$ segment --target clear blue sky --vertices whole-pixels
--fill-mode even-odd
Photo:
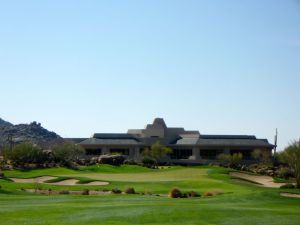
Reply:
[[[213,1],[189,0],[101,1],[69,1],[65,0],[53,1],[17,1],[0,1],[0,117],[13,123],[41,122],[43,126],[65,137],[88,137],[94,132],[126,132],[128,128],[140,128],[149,123],[156,117],[164,117],[168,126],[183,126],[187,129],[196,129],[205,134],[253,134],[261,138],[268,138],[272,143],[276,126],[279,130],[279,148],[283,148],[291,141],[300,137],[300,1],[292,0],[243,0]]]

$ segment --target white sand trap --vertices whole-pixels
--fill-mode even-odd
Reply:
[[[280,193],[281,196],[288,197],[296,198],[300,198],[300,194],[286,193]]]
[[[247,180],[260,184],[266,187],[275,188],[281,188],[279,187],[283,185],[286,183],[276,183],[274,182],[272,177],[270,176],[269,176],[251,175],[239,172],[232,172],[231,171],[230,176],[232,176]]]
[[[56,178],[58,177],[48,176],[41,176],[41,177],[21,179],[22,178],[9,178],[13,181],[17,183],[44,183],[54,185],[75,185],[108,185],[109,183],[110,182],[97,181],[93,181],[89,183],[83,184],[78,184],[79,180],[77,179],[68,179],[56,182],[51,183],[47,183],[48,180],[51,180]]]
[[[108,185],[109,183],[109,182],[95,181],[92,182],[84,184],[85,185]]]
[[[15,182],[20,183],[42,183],[48,180],[50,180],[55,178],[57,177],[49,176],[40,176],[42,177],[28,178],[24,179],[18,178],[9,178]]]
[[[71,185],[69,186],[73,185],[76,185],[79,180],[75,179],[68,179],[64,180],[57,182],[49,183],[47,184],[58,185]]]

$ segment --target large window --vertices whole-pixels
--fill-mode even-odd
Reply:
[[[192,149],[173,149],[172,153],[170,154],[170,158],[173,159],[189,159],[190,156],[192,156]]]
[[[216,159],[217,155],[218,155],[224,152],[223,149],[200,149],[200,155],[202,159],[207,159],[212,160]]]
[[[110,148],[110,153],[113,154],[130,155],[129,154],[129,149],[125,148],[112,148],[111,150]]]
[[[100,148],[96,148],[98,149],[86,149],[85,152],[86,150],[86,155],[101,155],[102,151],[102,149]]]
[[[251,160],[252,158],[251,154],[253,151],[249,149],[244,149],[246,150],[230,150],[230,154],[232,155],[236,153],[241,153],[243,155],[243,159],[246,160]]]

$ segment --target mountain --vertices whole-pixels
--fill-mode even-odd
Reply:
[[[14,125],[1,119],[0,122],[0,147],[3,146],[7,145],[11,142],[14,144],[29,142],[36,144],[45,149],[49,148],[51,145],[63,142],[64,140],[59,135],[54,132],[49,131],[41,126],[41,124],[36,122],[35,121],[29,124],[20,124]]]
[[[0,126],[11,126],[14,125],[6,121],[1,118],[0,119]]]

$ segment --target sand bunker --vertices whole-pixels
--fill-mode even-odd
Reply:
[[[55,178],[57,177],[49,176],[40,176],[42,177],[28,178],[24,179],[18,178],[9,178],[12,180],[17,183],[44,183],[44,182]]]
[[[62,181],[50,183],[47,184],[60,185],[68,185],[66,186],[71,185],[69,186],[74,185],[107,185],[110,183],[106,182],[98,181],[94,181],[87,183],[82,184],[78,183],[80,181],[77,179],[67,179]]]
[[[58,182],[49,183],[47,184],[60,185],[76,185],[79,180],[75,179],[65,179],[67,180],[58,181]]]
[[[230,176],[236,177],[247,180],[260,184],[266,187],[275,188],[281,188],[279,187],[283,185],[286,183],[276,183],[274,182],[272,177],[270,176],[269,176],[251,175],[239,172],[232,172],[231,171]]]
[[[23,179],[19,178],[9,178],[13,181],[17,183],[44,183],[54,185],[92,185],[108,185],[109,183],[110,182],[94,181],[93,181],[89,183],[82,184],[78,184],[79,180],[77,179],[68,179],[56,182],[51,183],[47,183],[47,181],[51,180],[56,178],[57,177],[49,176],[42,176],[40,177]]]
[[[286,193],[280,193],[281,196],[288,197],[296,198],[300,198],[300,194]]]
[[[85,185],[108,185],[109,183],[109,182],[95,181],[92,182],[84,184]]]

